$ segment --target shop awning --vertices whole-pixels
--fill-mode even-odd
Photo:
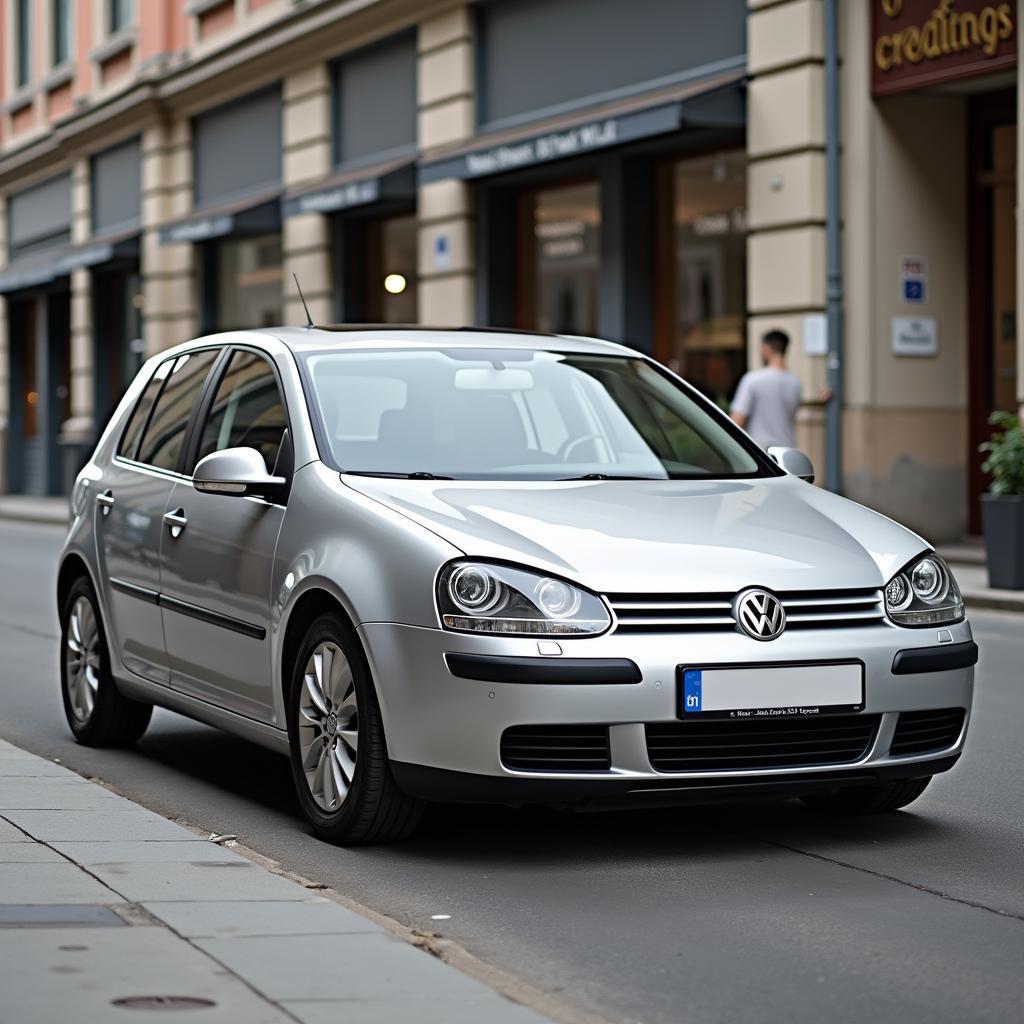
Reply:
[[[414,202],[416,190],[416,166],[414,161],[404,158],[397,161],[336,173],[313,186],[287,194],[282,199],[283,216],[288,217],[309,213],[328,213],[385,202]]]
[[[276,231],[280,225],[280,191],[276,189],[271,192],[245,198],[232,203],[209,207],[195,211],[188,216],[161,228],[159,238],[161,244],[175,244],[204,241],[234,234],[258,234]]]
[[[98,266],[115,260],[137,258],[139,251],[138,234],[136,229],[129,233],[102,239],[97,239],[75,246],[62,246],[17,260],[0,272],[0,294],[7,293],[46,284],[77,269]]]
[[[745,122],[745,70],[735,70],[668,89],[592,108],[583,114],[566,115],[473,139],[471,144],[422,160],[419,165],[419,182],[424,183],[445,179],[471,179],[504,173],[539,164],[580,155],[679,130],[687,126],[742,126]]]

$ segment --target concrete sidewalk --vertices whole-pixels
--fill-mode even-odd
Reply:
[[[161,1020],[224,1021],[269,1024],[289,1022],[364,1024],[544,1024],[542,1018],[372,922],[308,888],[110,792],[63,767],[0,742],[0,1020],[28,1024],[150,1021],[155,1008]]]

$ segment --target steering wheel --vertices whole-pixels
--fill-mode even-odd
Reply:
[[[559,455],[563,462],[570,462],[570,456],[577,447],[589,441],[602,442],[601,436],[596,433],[588,433],[567,441],[560,450]]]

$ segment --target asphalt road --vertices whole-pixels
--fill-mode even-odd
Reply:
[[[169,816],[237,835],[244,844],[406,926],[435,933],[567,1007],[569,1017],[652,1024],[758,1021],[826,1022],[1020,1022],[1024,1015],[1024,618],[979,612],[971,617],[982,652],[972,729],[964,758],[907,811],[874,819],[816,820],[800,804],[588,815],[542,809],[437,808],[414,841],[395,847],[341,850],[309,836],[299,816],[285,759],[169,713],[158,712],[148,733],[133,751],[95,751],[74,745],[63,721],[57,682],[57,627],[53,596],[59,529],[0,523],[0,736],[107,781],[128,797]]]

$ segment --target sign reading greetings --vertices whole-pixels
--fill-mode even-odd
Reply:
[[[985,0],[872,0],[872,92],[876,96],[916,89],[952,80],[1014,67],[1017,59],[1017,28],[1016,2]]]

